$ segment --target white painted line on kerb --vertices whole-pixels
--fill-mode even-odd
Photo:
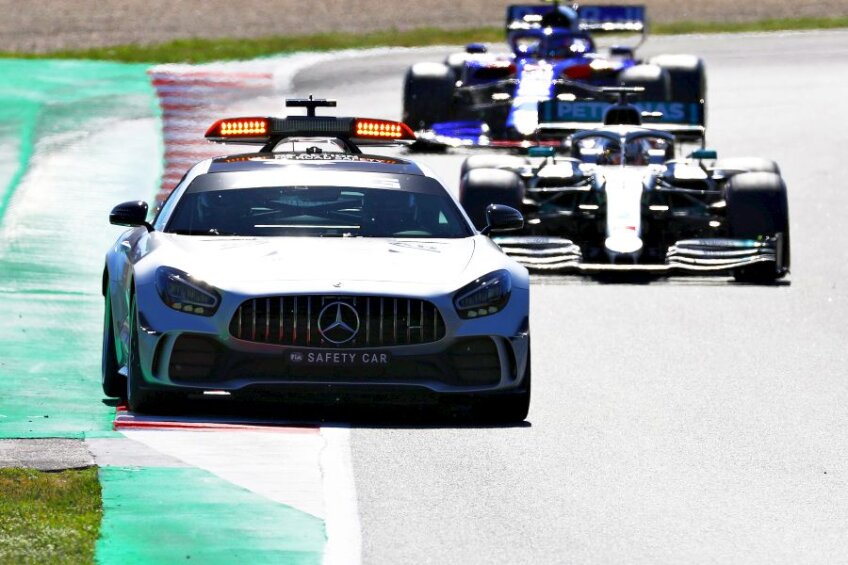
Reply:
[[[324,565],[358,565],[361,561],[361,535],[354,479],[351,461],[350,429],[337,427],[324,427],[317,433],[290,433],[211,430],[207,431],[141,430],[123,430],[125,436],[156,451],[212,473],[225,480],[276,502],[285,504],[324,520],[327,537],[323,561]]]
[[[320,432],[325,441],[325,446],[321,454],[321,466],[325,508],[325,524],[328,540],[324,554],[323,565],[358,565],[361,561],[361,534],[355,485],[351,460],[350,429],[344,428],[322,427]]]
[[[322,482],[319,465],[319,455],[324,446],[323,439],[316,433],[309,434],[242,431],[233,432],[216,430],[206,431],[184,431],[156,430],[132,431],[126,430],[124,435],[149,447],[211,473],[231,483],[242,487],[275,502],[282,503],[324,520],[324,507]]]
[[[327,537],[323,561],[327,565],[358,565],[361,561],[361,533],[351,458],[350,429],[330,426],[313,435],[266,434],[251,431],[225,432],[127,431],[126,435],[162,452],[212,472],[218,476],[268,498],[286,504],[323,519]],[[328,60],[362,56],[362,51],[349,50],[329,53],[309,53],[243,62],[217,63],[206,65],[163,65],[151,68],[150,72],[163,105],[163,133],[168,161],[160,198],[169,191],[192,162],[224,152],[206,142],[202,134],[215,119],[232,115],[276,115],[298,71]],[[367,54],[391,53],[395,49],[367,50]]]

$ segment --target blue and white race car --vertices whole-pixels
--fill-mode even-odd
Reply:
[[[452,54],[442,63],[417,63],[406,73],[404,89],[403,121],[418,131],[431,131],[446,137],[481,135],[490,140],[519,141],[532,137],[537,128],[537,108],[539,103],[561,97],[580,96],[579,87],[585,85],[596,87],[624,85],[643,88],[646,100],[659,101],[706,102],[706,75],[703,61],[694,55],[663,55],[644,61],[635,57],[636,46],[613,46],[601,53],[593,36],[602,33],[636,33],[644,40],[647,26],[644,6],[593,6],[565,7],[556,2],[551,5],[513,5],[507,9],[507,34],[510,53],[491,53],[481,44],[468,45],[465,53]]]
[[[311,99],[288,102],[309,108],[309,115],[280,118],[251,117],[220,120],[210,128],[206,138],[218,142],[259,144],[262,151],[205,160],[190,169],[151,222],[145,202],[129,202],[116,206],[110,216],[111,223],[130,227],[107,252],[103,277],[105,305],[102,384],[106,396],[127,397],[132,411],[159,411],[180,397],[210,393],[235,395],[269,389],[289,393],[422,393],[482,411],[485,417],[518,422],[527,416],[530,398],[529,282],[527,270],[502,252],[485,234],[522,227],[523,221],[517,210],[495,205],[488,209],[489,224],[478,232],[450,193],[424,169],[407,160],[361,154],[360,145],[394,144],[415,139],[409,127],[394,121],[315,116],[315,106],[336,104]]]

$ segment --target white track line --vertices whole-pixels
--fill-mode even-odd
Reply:
[[[350,431],[345,428],[320,428],[320,434],[289,434],[253,432],[126,431],[127,436],[264,496],[324,519],[328,539],[323,562],[330,565],[361,563],[361,537],[354,478],[351,464]],[[163,109],[163,131],[167,160],[159,200],[165,197],[190,161],[229,152],[224,147],[207,144],[202,136],[211,122],[228,115],[275,115],[282,109],[282,100],[290,90],[293,78],[301,70],[328,60],[361,55],[357,50],[331,53],[309,53],[254,61],[199,65],[163,65],[149,69]]]
[[[345,428],[322,427],[321,434],[325,441],[325,447],[321,455],[321,466],[323,481],[325,508],[325,525],[328,539],[323,560],[324,565],[358,565],[361,561],[361,532],[353,471],[351,461],[350,430]]]

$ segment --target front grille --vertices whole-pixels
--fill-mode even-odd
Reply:
[[[413,298],[314,295],[310,296],[279,296],[246,300],[238,309],[230,322],[230,332],[233,337],[245,341],[292,346],[353,348],[376,347],[433,343],[445,336],[444,322],[437,308],[430,302]],[[329,327],[339,319],[343,323],[334,328]]]

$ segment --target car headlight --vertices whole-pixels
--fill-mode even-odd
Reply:
[[[178,311],[205,316],[212,316],[216,311],[220,303],[220,295],[212,286],[193,278],[185,272],[169,267],[159,267],[156,272],[155,283],[158,294],[166,305]]]
[[[454,304],[460,316],[467,319],[495,314],[504,308],[509,299],[511,291],[511,276],[507,270],[499,270],[481,277],[458,291],[454,296]]]

